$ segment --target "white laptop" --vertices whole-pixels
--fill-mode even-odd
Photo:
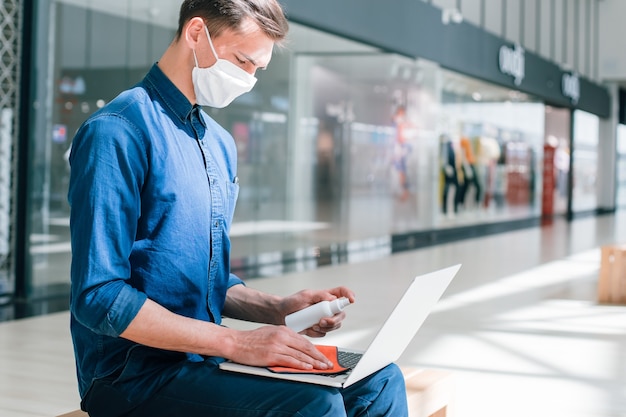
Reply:
[[[398,360],[442,295],[460,268],[461,264],[457,265],[415,277],[413,281],[384,323],[364,353],[340,347],[338,351],[340,364],[346,367],[341,358],[346,353],[356,353],[361,356],[356,365],[342,374],[279,373],[272,372],[266,368],[239,364],[227,361],[220,364],[220,368],[224,370],[274,378],[345,388]]]

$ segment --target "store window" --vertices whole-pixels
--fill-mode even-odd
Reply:
[[[300,166],[309,166],[308,172],[294,172],[292,187],[300,196],[296,201],[313,201],[313,205],[300,207],[296,215],[303,219],[312,219],[332,226],[333,240],[340,241],[387,235],[391,232],[411,230],[431,224],[433,182],[431,172],[436,169],[437,151],[434,132],[436,120],[433,113],[437,111],[436,75],[437,67],[431,63],[379,52],[347,55],[327,54],[298,55],[295,66],[299,82],[295,88],[298,101],[294,136],[300,139],[294,150]]]
[[[36,53],[32,81],[36,94],[33,117],[34,124],[30,133],[31,142],[29,219],[31,265],[27,286],[33,299],[62,296],[68,293],[70,260],[68,191],[69,169],[68,159],[73,136],[80,125],[89,115],[103,106],[124,89],[138,82],[171,41],[175,30],[177,7],[165,3],[158,7],[147,8],[144,1],[112,2],[99,2],[75,0],[59,1],[38,0],[37,7]]]
[[[520,92],[495,86],[445,70],[424,60],[413,60],[395,55],[378,52],[352,55],[301,54],[296,58],[295,71],[298,81],[295,94],[298,98],[294,137],[300,138],[294,158],[300,158],[299,166],[309,166],[313,169],[295,172],[293,184],[302,197],[297,201],[313,201],[314,205],[300,205],[299,218],[331,225],[338,240],[359,238],[538,216],[541,205],[541,189],[545,106],[537,100]]]
[[[439,204],[441,213],[439,224],[445,226],[490,221],[499,221],[533,217],[538,215],[541,205],[542,166],[545,107],[543,103],[528,95],[520,92],[492,85],[447,71],[442,71],[442,95],[439,127],[440,155],[441,164]]]

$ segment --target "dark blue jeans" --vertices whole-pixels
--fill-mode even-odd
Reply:
[[[147,380],[137,386],[137,379],[131,378],[132,370],[125,369],[120,375],[96,381],[89,391],[82,404],[91,417],[231,417],[280,417],[292,416],[309,417],[377,416],[402,417],[408,416],[404,379],[398,367],[393,364],[345,389],[340,389],[226,372],[218,368],[218,361],[213,358],[200,362],[183,361],[161,368],[157,374],[152,373],[150,381],[158,380],[158,387],[145,398],[135,402],[134,398],[142,397],[136,389],[128,390],[129,386],[144,387],[149,391],[156,386]]]

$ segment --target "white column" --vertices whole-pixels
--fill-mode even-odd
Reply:
[[[312,170],[314,154],[312,142],[314,133],[317,129],[317,125],[314,125],[312,105],[313,104],[310,73],[311,57],[296,57],[293,62],[290,77],[290,96],[291,110],[289,116],[289,126],[287,184],[287,220],[304,221],[311,221],[315,219],[313,208],[313,185]]]
[[[616,149],[617,139],[617,132],[619,105],[618,94],[619,90],[617,84],[611,82],[608,87],[611,97],[611,115],[605,119],[600,119],[599,128],[598,164],[597,187],[597,200],[599,209],[612,210],[616,207],[616,173],[617,153]]]

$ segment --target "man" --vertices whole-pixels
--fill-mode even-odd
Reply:
[[[228,373],[217,368],[224,358],[251,365],[278,365],[309,369],[325,369],[330,365],[308,340],[283,326],[285,315],[317,302],[346,296],[354,302],[354,294],[346,287],[302,291],[285,298],[254,291],[229,272],[230,243],[228,234],[238,192],[235,145],[231,136],[201,110],[200,105],[225,107],[237,96],[253,88],[255,70],[268,66],[274,46],[286,36],[287,22],[277,0],[187,0],[182,4],[177,37],[139,85],[125,92],[87,120],[73,140],[69,200],[71,205],[72,265],[71,331],[74,343],[82,408],[92,416],[309,416],[406,415],[406,400],[402,376],[393,364],[373,376],[345,390]],[[340,326],[345,314],[339,313],[304,331],[307,336],[320,337]],[[222,315],[267,324],[253,331],[240,331],[220,326]]]

